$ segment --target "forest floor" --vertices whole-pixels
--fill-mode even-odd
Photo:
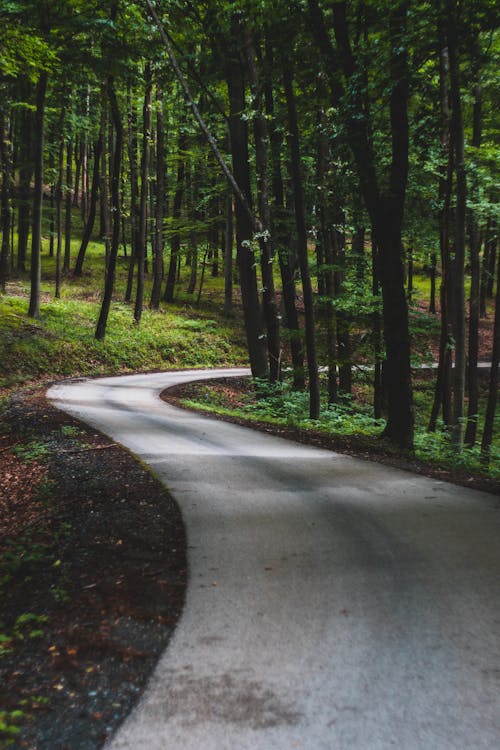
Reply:
[[[185,534],[179,510],[163,486],[131,454],[54,408],[45,398],[45,388],[39,386],[21,390],[11,397],[5,410],[0,445],[0,513],[2,517],[0,583],[0,746],[38,750],[93,750],[100,746],[129,712],[166,645],[182,609],[187,576]]]

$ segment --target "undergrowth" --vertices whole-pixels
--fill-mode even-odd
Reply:
[[[311,420],[308,415],[309,403],[307,391],[294,391],[286,381],[271,385],[265,381],[257,380],[235,399],[229,397],[230,388],[218,388],[208,384],[193,384],[188,397],[182,399],[182,404],[189,408],[201,409],[224,416],[231,416],[255,422],[262,422],[304,430],[312,430],[331,436],[353,437],[366,440],[380,438],[386,420],[373,418],[371,405],[365,400],[366,394],[362,385],[356,389],[358,398],[343,396],[336,404],[328,404],[326,394],[322,392],[322,407],[319,419]],[[459,454],[452,445],[444,424],[439,424],[435,432],[429,434],[423,421],[418,421],[415,430],[415,457],[419,460],[437,467],[485,475],[500,480],[500,443],[498,439],[493,443],[488,468],[482,463],[480,447],[465,448]],[[418,392],[419,411],[421,420],[428,414],[426,410],[432,390],[424,381]]]

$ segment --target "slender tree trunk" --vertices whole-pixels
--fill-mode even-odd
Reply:
[[[271,229],[278,258],[281,278],[283,301],[285,312],[285,325],[289,335],[293,375],[293,387],[298,390],[302,390],[305,385],[303,342],[296,305],[295,272],[295,260],[292,256],[289,242],[291,219],[289,212],[285,207],[285,203],[281,161],[282,135],[275,123],[275,112],[273,91],[270,82],[266,81],[265,92],[267,117],[272,123],[269,134],[270,141],[272,176],[273,212],[271,216]],[[268,66],[272,68],[272,52],[269,46],[266,51]]]
[[[256,157],[257,183],[257,198],[260,217],[264,227],[269,228],[271,224],[269,201],[267,147],[268,140],[266,120],[262,110],[262,100],[261,87],[255,61],[256,55],[252,38],[247,29],[246,36],[247,68],[252,92],[254,113],[253,127]],[[265,232],[259,239],[261,258],[261,269],[263,292],[263,310],[267,333],[267,343],[269,363],[269,379],[271,383],[276,382],[280,378],[281,362],[280,327],[277,309],[273,271],[274,259],[274,251],[269,232]]]
[[[499,383],[499,379],[498,375],[500,360],[500,255],[499,253],[498,262],[496,292],[495,315],[493,338],[493,344],[489,387],[484,426],[481,445],[481,451],[483,463],[487,464],[489,460],[491,443],[493,439],[495,414],[498,397]]]
[[[301,164],[298,123],[291,68],[291,64],[286,64],[283,73],[284,90],[287,105],[291,162],[291,173],[294,196],[295,217],[297,230],[299,264],[301,276],[304,301],[306,346],[308,365],[309,387],[309,414],[311,419],[318,419],[320,412],[320,398],[319,377],[316,350],[313,292],[309,271],[309,263],[307,247],[307,238],[301,170]]]
[[[373,382],[373,403],[374,419],[378,420],[382,418],[387,401],[386,394],[384,393],[383,370],[382,341],[382,324],[380,311],[376,308],[372,316],[373,326],[374,371]],[[374,298],[380,298],[379,256],[378,251],[372,232],[371,253],[372,277],[372,293]]]
[[[198,262],[198,234],[196,228],[196,224],[201,218],[198,206],[199,198],[200,176],[200,161],[196,160],[192,172],[192,177],[190,183],[190,206],[189,213],[190,221],[193,226],[190,232],[189,241],[189,246],[190,276],[187,291],[190,295],[195,292],[197,280]]]
[[[226,72],[230,110],[229,125],[234,179],[242,192],[243,202],[238,195],[235,206],[237,255],[246,336],[252,376],[262,378],[268,376],[268,371],[261,311],[257,287],[256,264],[254,252],[252,245],[254,225],[251,207],[251,185],[249,168],[248,135],[247,123],[241,117],[245,109],[245,89],[242,66],[237,50],[232,50],[232,56],[227,59]],[[239,39],[241,35],[236,17],[233,20],[233,39]]]
[[[33,209],[32,243],[31,256],[31,283],[28,316],[34,318],[40,318],[41,265],[42,220],[43,204],[44,133],[45,127],[45,104],[48,76],[47,72],[41,72],[36,87],[36,103],[34,136],[35,140],[34,159],[34,182]]]
[[[83,265],[87,248],[93,231],[96,216],[99,193],[99,188],[101,180],[100,173],[100,165],[102,156],[106,123],[106,116],[104,102],[101,109],[100,128],[98,138],[94,146],[94,152],[92,182],[91,189],[88,218],[86,222],[83,236],[75,264],[74,275],[78,277],[82,276],[83,270]]]
[[[99,319],[96,327],[95,338],[99,340],[104,339],[113,291],[115,278],[116,263],[119,245],[120,227],[120,182],[121,156],[123,144],[123,127],[115,91],[113,76],[108,76],[107,88],[115,134],[111,190],[112,218],[112,237],[106,275],[105,286]]]
[[[228,317],[231,316],[233,307],[232,297],[233,271],[233,198],[232,193],[228,191],[226,196],[224,246],[224,315]]]
[[[55,201],[56,203],[56,243],[55,280],[55,297],[60,298],[61,282],[61,268],[63,221],[63,191],[64,169],[64,130],[65,108],[63,105],[61,112],[59,123],[59,135],[58,156],[57,177]]]
[[[479,344],[479,307],[480,285],[480,235],[478,222],[473,210],[470,208],[468,216],[468,225],[470,257],[470,275],[469,333],[468,348],[467,375],[468,405],[467,424],[465,435],[465,445],[472,447],[476,441],[479,401],[478,374]],[[473,128],[472,147],[479,150],[481,143],[482,105],[482,94],[480,85],[476,85],[474,91]],[[471,186],[471,194],[477,193],[477,186],[474,182]]]
[[[460,85],[459,59],[456,0],[447,0],[447,28],[450,69],[450,90],[452,109],[450,133],[455,155],[456,193],[454,255],[451,267],[451,292],[453,299],[452,324],[455,348],[453,379],[453,407],[452,440],[455,447],[460,451],[463,445],[464,429],[463,421],[464,413],[466,349],[465,332],[465,300],[464,277],[465,255],[466,193],[466,180],[464,146],[464,139]]]
[[[450,291],[450,265],[451,261],[450,244],[450,224],[451,196],[453,177],[453,150],[450,140],[450,121],[448,77],[449,71],[448,49],[446,43],[443,25],[440,19],[438,23],[440,107],[441,131],[440,139],[442,155],[447,155],[446,167],[441,170],[439,181],[439,198],[442,206],[439,215],[439,233],[441,265],[440,312],[440,339],[438,365],[434,397],[428,428],[429,433],[435,431],[441,405],[444,425],[451,425],[451,388],[453,339],[451,329],[451,311],[453,306]]]
[[[31,212],[30,190],[33,171],[33,131],[34,125],[32,110],[26,107],[21,110],[20,119],[19,178],[18,227],[17,270],[25,273]],[[22,93],[26,100],[30,99],[31,85],[28,85]]]
[[[86,149],[85,138],[81,137],[75,139],[74,156],[75,167],[73,189],[72,200],[72,204],[76,209],[80,204],[80,185],[84,155]]]
[[[72,143],[72,139],[70,138],[67,144],[66,155],[66,186],[65,190],[66,194],[65,203],[65,236],[64,251],[63,272],[67,273],[70,269],[71,255],[71,233],[72,217],[71,213],[72,205],[72,196],[71,192],[72,178],[72,156],[73,152]]]
[[[141,164],[141,182],[139,228],[137,254],[137,286],[134,316],[135,322],[139,323],[142,315],[144,292],[144,277],[147,241],[147,207],[149,187],[148,182],[150,158],[151,114],[151,97],[152,89],[151,66],[147,62],[145,73],[146,84],[143,111],[143,134]]]
[[[332,235],[335,231],[332,227],[332,210],[331,201],[327,199],[328,193],[326,178],[330,155],[329,150],[329,140],[326,127],[326,115],[322,107],[318,118],[320,125],[318,140],[316,176],[317,190],[317,212],[318,220],[316,250],[318,263],[318,292],[324,300],[319,309],[325,322],[328,372],[328,403],[332,404],[338,401],[337,365],[338,361],[337,336],[337,314],[333,304],[336,295],[334,270],[336,246],[338,239]]]
[[[172,217],[174,224],[171,242],[171,252],[164,298],[165,302],[173,302],[175,294],[175,286],[180,249],[180,241],[181,237],[179,229],[176,225],[180,221],[183,197],[184,193],[185,171],[185,153],[187,145],[187,136],[183,128],[181,128],[178,140],[178,153],[176,187],[172,210]]]
[[[127,137],[129,164],[130,186],[130,197],[131,253],[130,257],[125,297],[125,302],[131,302],[132,296],[134,271],[138,253],[139,243],[140,221],[140,209],[137,165],[138,161],[137,126],[137,114],[136,109],[132,101],[131,86],[129,82],[127,90],[127,100],[128,120]]]
[[[157,103],[156,126],[156,195],[155,218],[155,251],[153,271],[153,284],[150,304],[153,309],[158,309],[160,305],[161,288],[164,266],[163,262],[164,240],[163,224],[165,207],[164,201],[165,185],[165,130],[163,112],[163,90],[157,85],[156,95]]]
[[[2,236],[0,258],[0,289],[4,294],[6,290],[6,283],[10,275],[11,238],[12,214],[12,188],[13,182],[12,168],[11,127],[9,120],[5,113],[0,105],[0,160],[1,166],[2,184],[0,200],[0,221],[2,228]]]
[[[103,142],[102,161],[100,175],[100,213],[101,235],[103,238],[105,246],[105,261],[106,273],[110,254],[112,229],[111,228],[109,185],[110,174],[109,159],[107,158],[106,141],[109,145],[111,139],[107,136],[112,127],[109,121],[107,109],[103,108],[105,115]]]

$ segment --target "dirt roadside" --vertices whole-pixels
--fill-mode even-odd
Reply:
[[[46,385],[25,389],[12,396],[2,416],[0,441],[0,690],[0,746],[36,750],[93,750],[100,748],[131,709],[171,635],[182,610],[187,579],[185,534],[180,512],[164,487],[128,452],[54,408],[45,398]]]

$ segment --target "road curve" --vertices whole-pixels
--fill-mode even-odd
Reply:
[[[146,461],[179,502],[187,528],[190,575],[185,610],[172,640],[138,705],[106,746],[107,750],[386,750],[498,750],[500,742],[500,504],[495,497],[401,471],[306,446],[173,408],[159,400],[160,391],[179,382],[243,372],[222,370],[163,373],[70,382],[53,386],[48,393],[57,406],[109,435]]]

